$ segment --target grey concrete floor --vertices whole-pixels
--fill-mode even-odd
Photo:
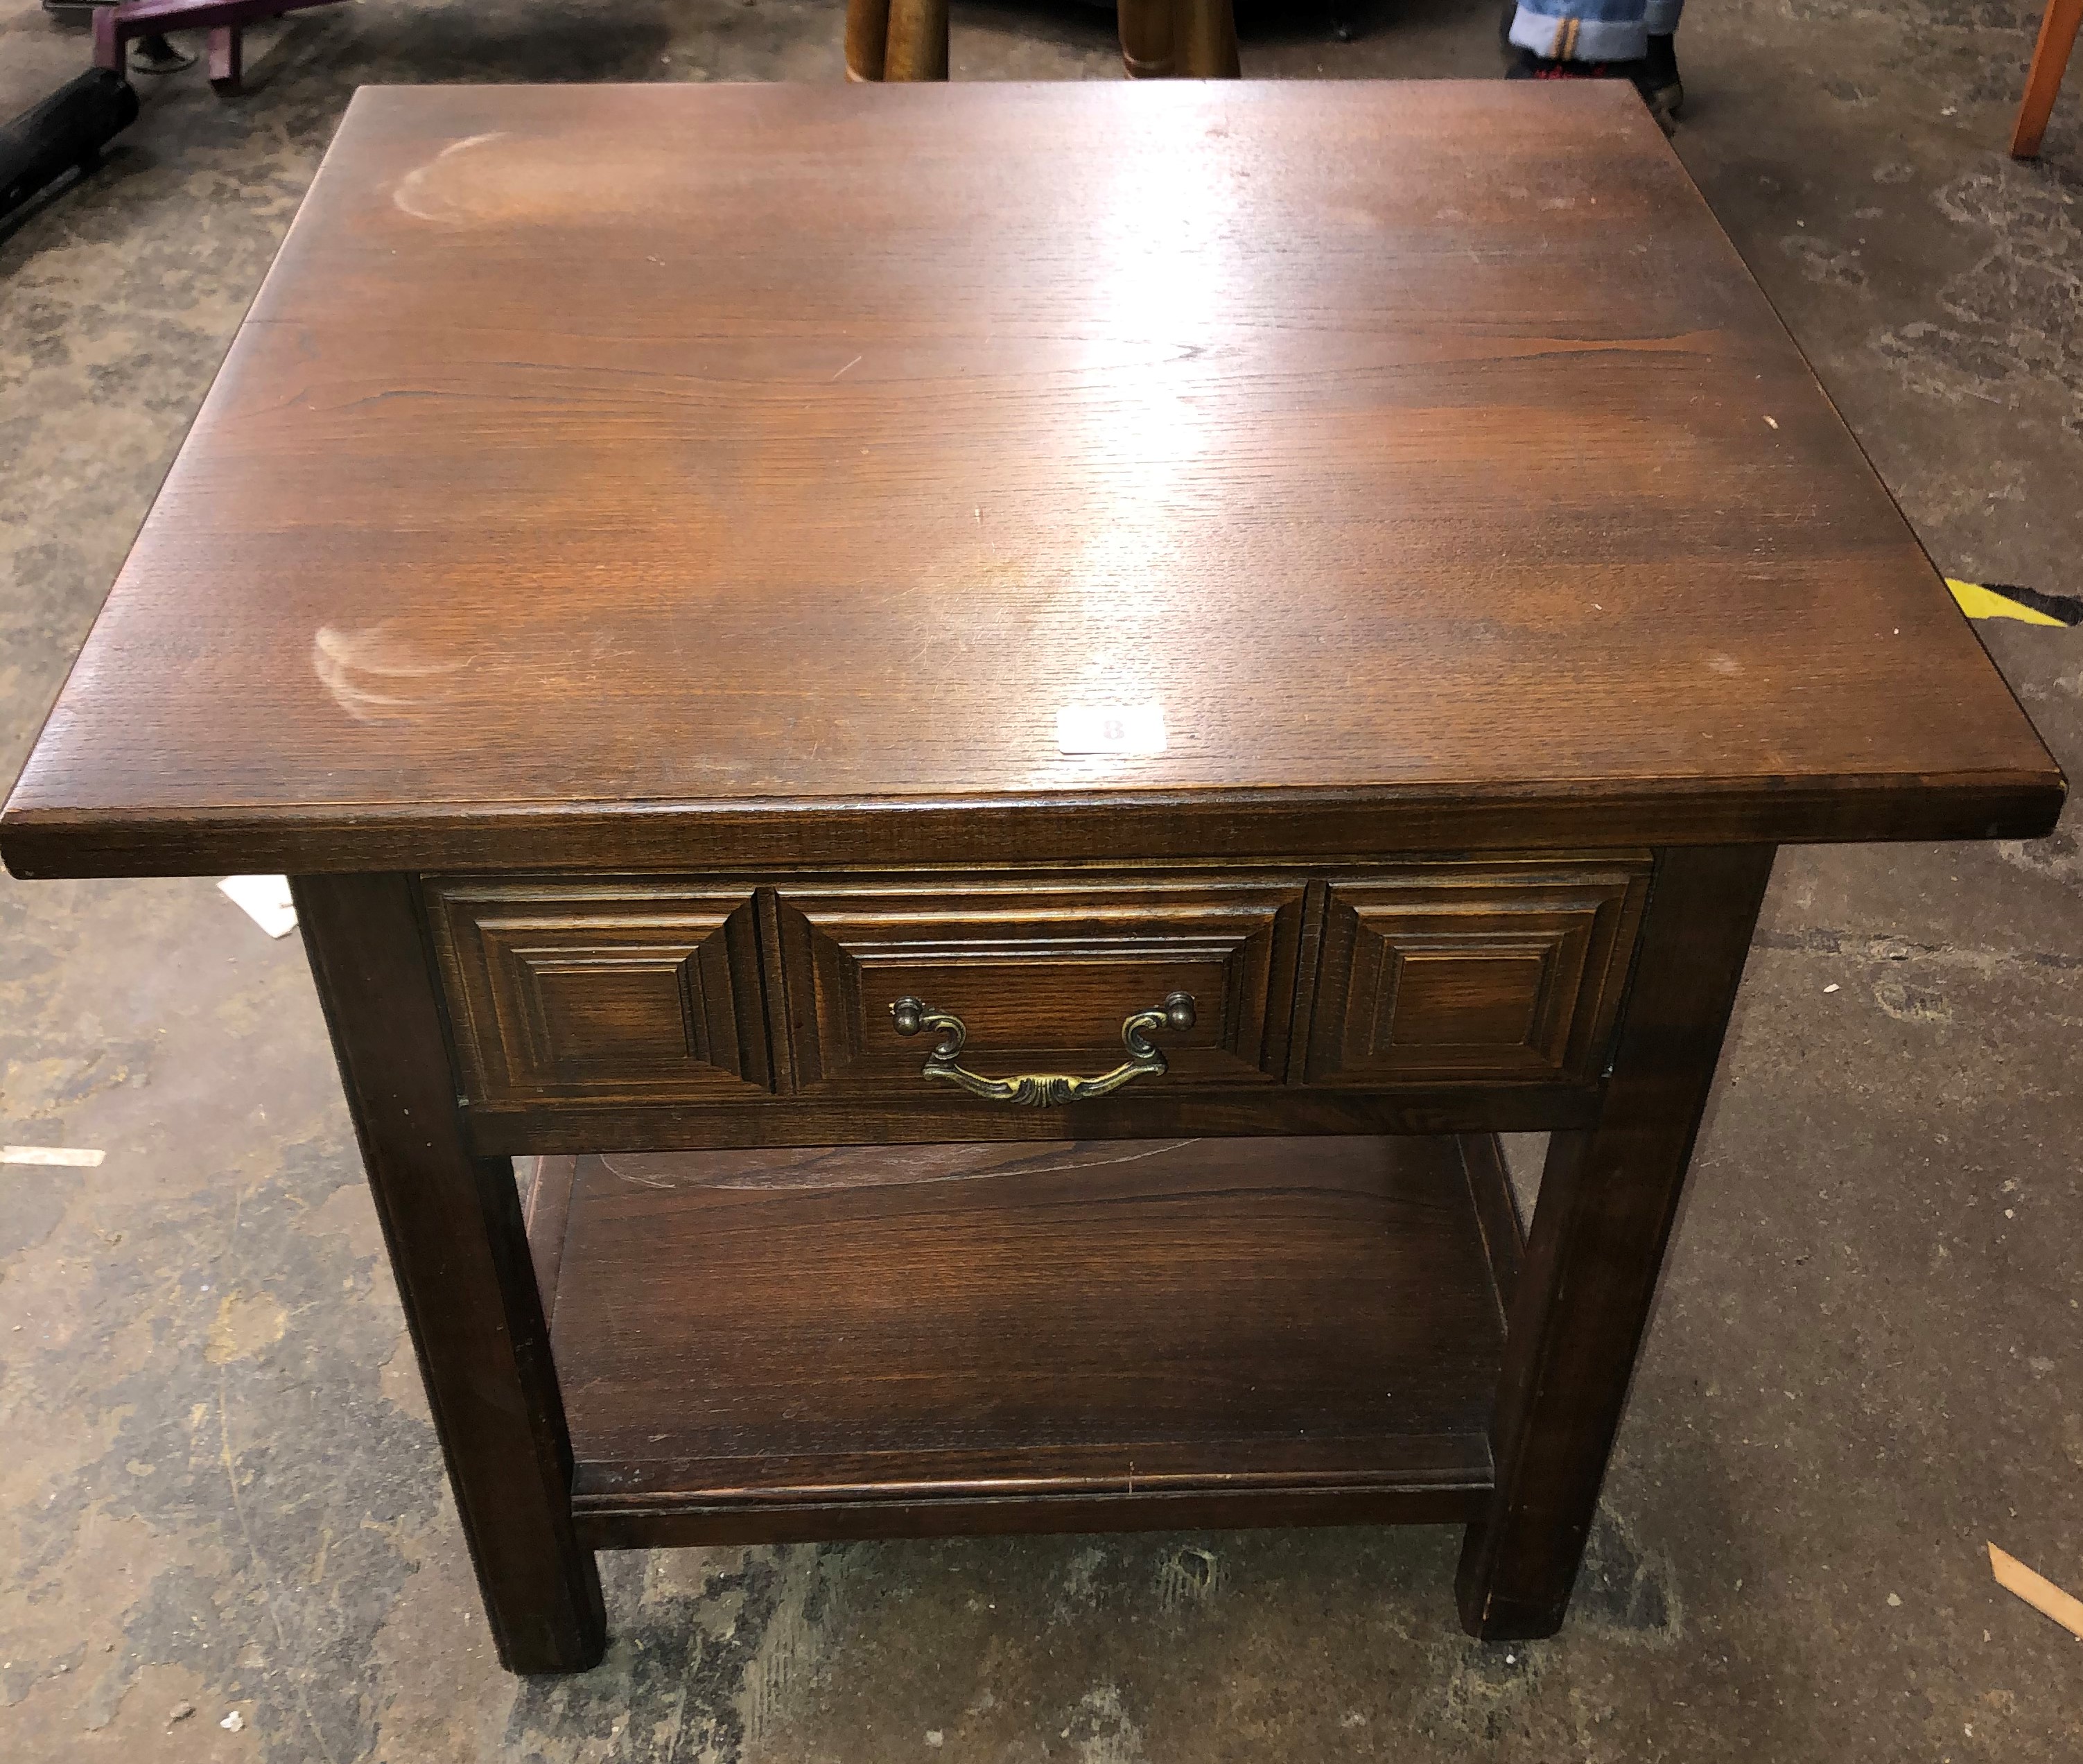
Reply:
[[[2083,1592],[2083,1203],[2075,1059],[2083,1044],[2083,857],[2076,817],[2038,846],[1785,852],[1574,1615],[1557,1640],[1514,1648],[1469,1642],[1452,1621],[1452,1532],[1342,1530],[704,1551],[609,1559],[613,1652],[588,1677],[517,1683],[491,1656],[298,947],[268,941],[203,880],[0,886],[0,1139],[106,1148],[98,1171],[0,1167],[0,1758],[344,1760],[1437,1759],[2072,1760],[2083,1755],[2083,1651],[1989,1581],[1985,1539]],[[1702,0],[1679,39],[1693,107],[1676,145],[1937,559],[1951,573],[2083,589],[2083,69],[2034,167],[2001,155],[2037,14],[2024,0]],[[837,78],[839,12],[813,0],[350,2],[256,32],[250,96],[221,102],[195,70],[158,83],[104,169],[0,243],[0,774],[11,778],[354,85],[373,81]],[[1339,44],[1320,11],[1247,14],[1245,71],[1295,78],[1494,74],[1489,6],[1416,0],[1352,13],[1358,38]],[[1107,19],[1073,4],[957,0],[956,77],[1117,78]],[[1981,627],[2026,704],[2072,771],[2083,770],[2083,631]],[[84,65],[84,38],[0,0],[0,115]]]

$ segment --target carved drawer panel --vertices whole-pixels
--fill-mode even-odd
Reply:
[[[1311,1085],[1354,1088],[1459,1081],[1590,1081],[1599,1076],[1647,888],[1648,860],[1575,867],[1439,865],[1331,882],[1320,974],[1308,1039],[1303,1076]]]
[[[429,884],[429,905],[465,1082],[472,1099],[495,1103],[540,1099],[697,1100],[748,1098],[771,1088],[751,889],[715,890],[664,881],[594,884],[561,879],[551,882],[445,880]]]
[[[430,878],[425,895],[466,1095],[488,1108],[803,1100],[836,1104],[1075,1103],[1087,1098],[1261,1093],[1273,1109],[1284,1086],[1358,1091],[1484,1084],[1595,1082],[1612,1035],[1647,885],[1647,857],[1540,863],[1413,863],[1313,878],[1300,869],[894,876],[886,879]]]
[[[1277,1086],[1285,1077],[1305,892],[1302,878],[1076,880],[781,888],[775,904],[784,1000],[775,1004],[775,1039],[790,1061],[787,1087],[804,1095],[896,1098],[953,1095],[953,1086],[927,1081],[921,1067],[947,1035],[932,1028],[906,1035],[891,1008],[902,999],[958,1019],[967,1035],[958,1058],[965,1069],[987,1077],[1103,1074],[1125,1062],[1124,1020],[1182,994],[1191,998],[1191,1027],[1151,1026],[1148,1038],[1164,1054],[1164,1071],[1138,1073],[1128,1094],[1143,1095],[1202,1084]],[[1063,1101],[1061,1087],[1010,1099]]]

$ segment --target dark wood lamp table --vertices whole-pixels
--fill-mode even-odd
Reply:
[[[522,1672],[583,1669],[604,1645],[595,1550],[704,1542],[1027,1530],[1409,1521],[1465,1524],[1460,1617],[1484,1636],[1543,1635],[1562,1621],[1774,848],[1782,842],[2036,836],[2055,822],[2064,781],[1650,117],[1625,87],[1331,84],[437,88],[358,94],[0,822],[6,861],[23,876],[288,871],[501,1656]],[[1524,1241],[1493,1135],[1547,1129],[1552,1150]]]

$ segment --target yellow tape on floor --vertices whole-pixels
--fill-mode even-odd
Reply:
[[[2065,622],[1996,592],[1987,586],[1947,577],[1946,585],[1963,611],[1970,618],[2007,618],[2033,624],[2061,627]]]

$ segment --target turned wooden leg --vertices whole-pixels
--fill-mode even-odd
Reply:
[[[1236,79],[1240,77],[1240,66],[1232,0],[1178,0],[1175,26],[1180,72],[1187,78]]]
[[[857,82],[881,82],[883,77],[891,0],[849,0],[847,15],[845,42],[846,74],[849,80]]]
[[[596,1665],[605,1648],[605,1618],[594,1556],[577,1542],[571,1510],[572,1451],[510,1161],[471,1157],[467,1146],[412,882],[403,875],[298,877],[292,888],[404,1310],[501,1661],[516,1673],[568,1672]]]
[[[2009,150],[2013,158],[2026,158],[2036,156],[2083,17],[2083,0],[2049,0],[2034,50],[2025,90]]]
[[[945,81],[949,75],[949,14],[947,0],[888,0],[888,21],[882,78],[888,81]]]
[[[1118,25],[1125,70],[1130,78],[1165,78],[1175,74],[1175,0],[1118,0]]]
[[[1461,1618],[1470,1633],[1488,1639],[1536,1639],[1560,1627],[1582,1555],[1694,1142],[1772,863],[1772,847],[1667,850],[1658,854],[1644,930],[1599,1122],[1590,1130],[1553,1135],[1513,1301],[1492,1435],[1497,1481],[1486,1517],[1468,1530],[1457,1585]]]
[[[1118,0],[1118,17],[1124,64],[1130,77],[1138,78],[1172,77],[1236,78],[1240,74],[1232,0]]]

